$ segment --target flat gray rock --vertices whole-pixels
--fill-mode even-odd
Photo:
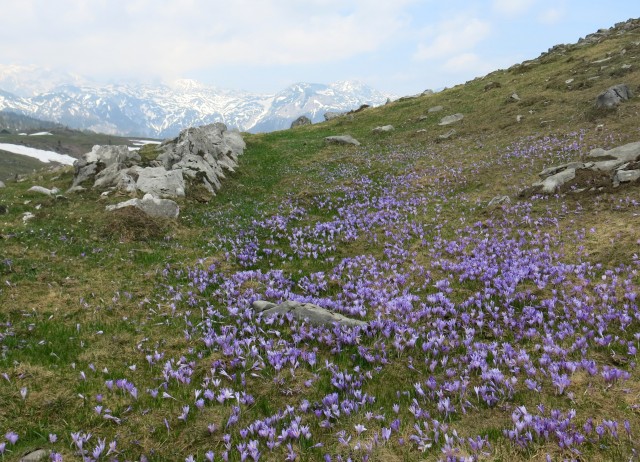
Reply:
[[[329,136],[324,138],[325,142],[332,144],[352,145],[359,146],[360,142],[351,136],[349,135],[339,135],[335,136]]]
[[[179,214],[179,207],[177,203],[168,199],[161,199],[153,197],[151,194],[147,194],[141,199],[133,199],[113,205],[106,206],[106,211],[113,211],[122,208],[131,206],[140,209],[149,216],[176,219]]]
[[[633,142],[607,150],[599,148],[594,149],[586,156],[590,159],[597,160],[600,158],[606,157],[615,159],[621,162],[629,162],[638,160],[640,157],[640,142]]]
[[[325,121],[327,121],[340,117],[344,115],[345,114],[341,112],[329,111],[325,113],[324,116]]]
[[[444,108],[443,106],[439,105],[438,106],[434,106],[428,109],[427,113],[433,113],[442,111]]]
[[[556,192],[560,187],[569,181],[575,178],[576,174],[575,175],[576,168],[568,168],[546,178],[541,182],[534,184],[534,187],[540,187],[540,192],[548,194],[552,194]]]
[[[493,197],[489,202],[487,206],[487,207],[492,208],[494,208],[500,205],[506,204],[510,204],[511,201],[509,196],[505,195],[500,195]]]
[[[461,121],[464,117],[464,115],[460,113],[457,113],[452,115],[446,116],[442,118],[438,125],[442,126],[447,125]]]
[[[451,129],[445,133],[438,136],[438,139],[442,140],[446,140],[450,138],[456,134],[458,132],[454,129]]]
[[[34,192],[49,196],[54,196],[60,192],[61,191],[57,188],[48,189],[41,186],[33,186],[27,191],[32,192]]]
[[[373,133],[381,133],[390,132],[394,130],[394,126],[392,125],[383,125],[385,126],[380,126],[376,127],[373,129],[372,130]]]
[[[262,300],[253,301],[252,308],[258,313],[262,313],[262,317],[268,317],[276,315],[284,315],[290,312],[296,320],[318,326],[325,326],[329,327],[335,324],[351,327],[360,326],[365,326],[367,323],[361,320],[350,318],[326,309],[314,304],[291,301],[286,301],[278,305]]]
[[[614,186],[617,186],[622,183],[626,183],[636,181],[640,178],[640,170],[618,170],[615,175],[613,181]]]

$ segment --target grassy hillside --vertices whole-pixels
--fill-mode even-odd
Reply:
[[[640,139],[637,122],[640,99],[634,98],[609,113],[592,109],[597,93],[620,82],[639,92],[640,27],[635,21],[583,46],[558,47],[536,59],[432,95],[409,98],[323,123],[269,134],[246,136],[247,146],[238,170],[211,201],[184,200],[176,223],[152,219],[131,211],[107,214],[103,207],[124,198],[92,191],[60,201],[26,191],[33,184],[64,189],[71,185],[71,169],[37,174],[0,190],[0,204],[9,208],[0,218],[0,431],[3,456],[8,461],[39,447],[54,451],[54,458],[98,460],[358,460],[381,461],[448,460],[628,460],[635,457],[640,433],[638,273],[640,189],[636,183],[598,192],[518,198],[518,192],[535,181],[541,168],[582,158],[594,147],[608,148]],[[261,319],[249,307],[257,299],[307,301],[368,322],[366,328],[318,328],[286,319]],[[350,133],[362,142],[360,147],[326,145],[324,136]],[[439,127],[441,116],[464,113],[462,122]],[[509,204],[489,208],[486,203],[495,195],[509,195]],[[394,124],[394,132],[373,134],[373,127]],[[453,127],[457,133],[447,140],[438,138]],[[25,211],[36,217],[22,222]]]

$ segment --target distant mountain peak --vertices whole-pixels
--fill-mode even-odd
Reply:
[[[288,128],[293,120],[304,114],[315,122],[323,120],[326,112],[346,112],[363,104],[382,105],[390,95],[378,91],[358,81],[341,81],[328,84],[297,82],[274,94],[258,94],[235,90],[224,90],[190,79],[181,79],[165,84],[120,83],[105,85],[98,85],[80,77],[33,67],[26,68],[18,66],[0,66],[0,110],[8,110],[33,117],[63,124],[75,129],[85,129],[119,135],[133,135],[163,138],[176,136],[179,131],[187,127],[223,121],[229,127],[244,131],[263,132]],[[38,75],[43,79],[36,83]]]

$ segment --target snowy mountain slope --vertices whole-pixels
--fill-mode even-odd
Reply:
[[[25,89],[34,87],[28,81],[23,85],[10,73],[0,66],[0,85],[10,82],[10,89],[21,88],[20,96],[0,86],[0,109],[60,123],[76,129],[86,129],[107,134],[130,135],[164,138],[176,136],[180,130],[187,127],[221,121],[231,128],[253,132],[262,132],[288,128],[293,120],[304,114],[315,122],[323,120],[323,115],[328,111],[347,111],[358,107],[363,104],[382,105],[391,95],[384,94],[358,82],[344,81],[328,85],[304,83],[297,83],[273,95],[268,95],[221,89],[204,85],[192,80],[179,80],[170,85],[124,84],[98,86],[80,82],[81,78],[74,78],[72,82],[59,84],[61,77],[56,75],[53,83],[41,82],[41,87],[48,90],[29,96]]]

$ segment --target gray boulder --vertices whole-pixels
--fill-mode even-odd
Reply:
[[[394,130],[394,126],[392,125],[383,125],[385,126],[380,126],[376,127],[373,129],[372,130],[373,133],[381,133],[390,132]]]
[[[324,118],[326,122],[327,121],[343,116],[344,114],[340,112],[329,111],[324,114]]]
[[[429,108],[427,112],[429,113],[433,113],[442,111],[444,109],[443,106],[439,105],[435,106],[434,106],[430,108]]]
[[[312,325],[330,327],[337,323],[337,324],[350,327],[361,326],[365,326],[366,322],[344,316],[311,303],[304,303],[293,301],[286,301],[278,305],[266,301],[258,300],[251,305],[256,313],[261,313],[263,318],[278,315],[292,314],[293,318],[301,322],[306,322]]]
[[[464,115],[460,113],[457,113],[452,115],[446,116],[442,118],[438,125],[442,126],[447,125],[461,121],[464,117]]]
[[[6,186],[4,182],[0,181],[0,189],[5,188]]]
[[[179,214],[179,207],[177,203],[168,199],[161,199],[153,197],[151,194],[147,194],[141,199],[133,199],[113,205],[106,206],[106,211],[113,211],[122,208],[131,206],[140,209],[149,216],[176,219]]]
[[[360,142],[351,136],[349,135],[339,135],[335,136],[329,136],[324,138],[325,142],[332,144],[353,145],[359,146]]]
[[[312,122],[307,116],[303,115],[296,119],[292,122],[290,128],[294,128],[300,126],[310,125],[313,123]]]
[[[137,181],[135,181],[135,188],[146,194],[151,194],[156,197],[185,197],[185,184],[182,170],[167,170],[163,167],[148,167],[139,169]],[[125,176],[133,179],[128,175]]]
[[[595,107],[598,108],[611,109],[617,107],[622,101],[626,101],[632,98],[633,96],[632,92],[626,84],[619,84],[609,88],[598,95],[595,103]]]

